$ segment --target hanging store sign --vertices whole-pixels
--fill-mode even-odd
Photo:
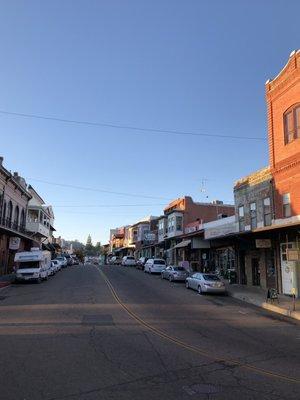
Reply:
[[[255,244],[256,242],[256,248],[271,248],[272,246],[271,239],[256,239]]]
[[[18,237],[10,237],[9,244],[9,249],[12,250],[18,250],[20,246],[20,238]]]
[[[287,249],[287,260],[290,261],[300,261],[300,250],[294,249]]]

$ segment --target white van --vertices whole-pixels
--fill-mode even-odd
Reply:
[[[51,253],[48,251],[43,251],[38,248],[32,248],[31,251],[21,252],[16,253],[14,261],[15,261],[17,267],[16,270],[16,276],[15,278],[17,282],[26,281],[31,281],[33,280],[39,283],[43,280],[47,280],[49,275],[51,274]]]

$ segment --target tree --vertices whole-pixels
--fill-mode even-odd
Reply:
[[[86,245],[89,246],[91,245],[92,247],[92,239],[90,234],[89,233],[87,240]]]
[[[90,234],[89,233],[87,240],[85,248],[85,254],[88,255],[94,255],[95,250],[93,245],[92,243],[92,239]]]
[[[101,243],[99,242],[97,242],[94,248],[96,253],[99,255],[101,252]]]

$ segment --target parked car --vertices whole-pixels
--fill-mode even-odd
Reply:
[[[153,273],[161,273],[163,269],[167,268],[166,267],[166,263],[165,260],[156,258],[152,259],[148,259],[144,267],[144,272]]]
[[[164,279],[169,279],[170,283],[172,281],[185,281],[189,274],[184,267],[170,266],[169,266],[161,271],[161,278]]]
[[[66,268],[67,266],[67,259],[63,256],[60,256],[56,257],[56,261],[57,259],[60,263],[61,261],[61,264],[62,268]]]
[[[51,261],[50,268],[50,274],[48,275],[52,276],[55,275],[57,271],[57,266],[52,262],[54,261]]]
[[[208,293],[208,292],[213,293],[225,293],[226,289],[225,285],[217,275],[208,273],[194,273],[194,274],[186,279],[186,288],[188,289],[192,289],[197,290],[199,294]]]
[[[76,257],[72,257],[73,261],[73,265],[79,265],[79,259]]]
[[[109,264],[113,265],[114,263],[115,258],[116,260],[116,256],[111,256],[108,260]]]
[[[134,257],[132,256],[124,256],[122,260],[122,261],[121,265],[124,266],[134,266],[136,265],[136,261]]]
[[[143,271],[144,267],[144,266],[148,259],[147,257],[142,257],[138,259],[136,265],[137,269],[142,269]]]
[[[61,263],[57,260],[52,260],[51,262],[53,265],[54,271],[55,273],[59,271],[61,268]]]

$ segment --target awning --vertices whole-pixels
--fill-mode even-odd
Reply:
[[[179,248],[183,248],[186,247],[191,244],[191,240],[185,240],[181,242],[173,247],[173,249]]]

